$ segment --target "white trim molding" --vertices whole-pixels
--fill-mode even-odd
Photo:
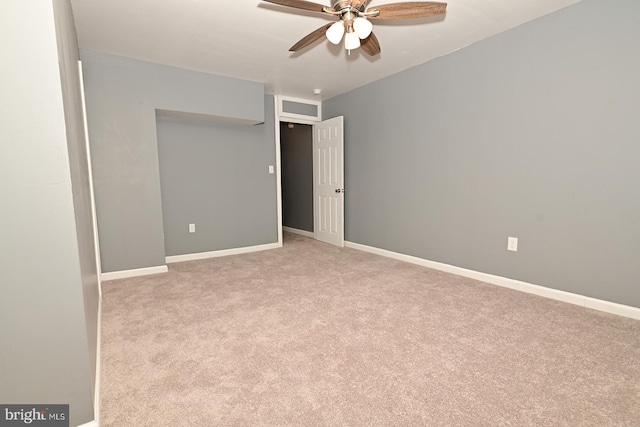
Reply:
[[[96,368],[94,390],[94,422],[96,427],[99,426],[100,402],[101,369],[101,355],[102,315],[102,296],[100,293],[98,301],[97,326],[96,360]]]
[[[276,242],[277,243],[272,243],[246,247],[221,250],[206,252],[188,254],[171,256],[167,256],[165,259],[166,263],[173,263],[197,260],[242,254],[267,250],[274,249],[281,247],[282,245]]]
[[[281,95],[274,95],[274,109],[275,121],[274,125],[276,158],[275,157],[276,167],[276,191],[277,213],[278,239],[279,246],[282,246],[282,187],[281,164],[281,145],[280,122],[287,122],[301,124],[314,125],[322,120],[322,102],[320,101],[297,98]],[[283,111],[283,102],[288,101],[309,105],[315,105],[317,108],[317,116],[311,116],[288,113]]]
[[[322,101],[311,100],[280,95],[275,95],[276,103],[276,113],[281,121],[289,121],[288,119],[309,121],[310,123],[322,121]],[[289,112],[285,111],[284,104],[286,102],[310,106],[314,106],[316,109],[316,115],[311,115]],[[279,122],[275,124],[279,127]]]
[[[565,302],[604,312],[640,320],[640,308],[633,307],[571,293],[500,276],[493,275],[416,257],[348,241],[345,241],[345,247],[351,248],[394,259],[473,279],[487,283],[512,289],[548,298]]]
[[[315,236],[313,232],[311,232],[304,230],[289,227],[285,226],[282,226],[282,230],[288,232],[295,234],[296,234],[315,239]]]
[[[168,272],[168,268],[165,264],[161,266],[143,268],[127,270],[118,271],[102,273],[101,276],[102,281],[114,280],[118,279],[134,277],[163,273]]]
[[[78,426],[79,427],[99,427],[99,423],[95,420],[93,420],[89,422]]]
[[[281,143],[280,139],[281,137],[280,132],[279,105],[280,101],[278,96],[274,96],[274,132],[276,173],[276,196],[277,216],[278,238],[278,243],[281,247],[283,243],[282,226],[282,188],[281,165]]]

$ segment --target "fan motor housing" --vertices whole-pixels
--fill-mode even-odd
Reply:
[[[364,12],[365,8],[364,2],[360,8],[356,8],[351,5],[349,1],[340,0],[333,2],[332,8],[337,12],[342,12],[346,10]]]

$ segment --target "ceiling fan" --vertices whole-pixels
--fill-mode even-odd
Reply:
[[[375,56],[381,52],[379,43],[372,30],[373,24],[368,20],[395,20],[420,18],[438,15],[445,13],[447,4],[438,2],[405,2],[393,3],[367,8],[366,3],[370,0],[334,0],[333,5],[329,7],[306,0],[263,0],[271,3],[311,11],[324,13],[339,17],[339,22],[326,24],[307,35],[291,47],[289,51],[296,52],[308,46],[325,35],[332,44],[339,44],[344,36],[344,46],[349,52],[360,47],[367,55]]]

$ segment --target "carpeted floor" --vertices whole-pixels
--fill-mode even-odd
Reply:
[[[640,426],[640,321],[610,315],[345,248],[338,248],[287,233],[283,249],[169,265],[169,273],[107,282],[103,283],[101,426],[414,426]]]

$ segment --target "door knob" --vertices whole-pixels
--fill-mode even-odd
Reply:
[[[344,189],[335,189],[335,192],[338,193],[344,193]]]

